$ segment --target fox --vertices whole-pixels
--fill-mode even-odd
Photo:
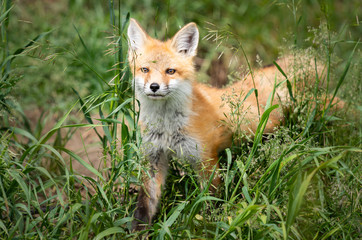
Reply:
[[[128,54],[129,65],[133,75],[135,95],[140,104],[139,111],[139,122],[142,133],[142,151],[146,160],[150,165],[148,174],[144,174],[143,185],[139,190],[132,229],[136,231],[144,229],[150,224],[157,211],[163,187],[167,178],[169,167],[169,161],[173,158],[182,159],[188,162],[200,176],[201,181],[207,181],[213,175],[210,190],[214,192],[220,184],[221,179],[218,173],[219,165],[219,153],[231,146],[234,129],[228,122],[228,116],[232,110],[231,106],[223,101],[224,96],[232,96],[240,92],[243,99],[252,87],[258,89],[258,97],[251,95],[244,100],[243,106],[244,117],[248,119],[248,124],[241,126],[242,130],[252,133],[256,131],[260,116],[274,88],[274,81],[276,76],[280,77],[281,73],[275,66],[263,68],[253,76],[249,74],[243,81],[239,81],[225,88],[215,88],[198,82],[194,62],[199,41],[199,33],[197,25],[192,22],[184,26],[171,38],[166,41],[161,41],[150,37],[137,21],[131,18],[127,32],[129,49]],[[283,115],[281,111],[271,111],[264,133],[271,133],[283,121]],[[276,102],[288,98],[287,90],[276,90],[275,94],[279,96],[272,101]],[[259,111],[257,105],[261,106]]]

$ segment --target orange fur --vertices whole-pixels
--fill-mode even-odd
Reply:
[[[232,102],[237,102],[244,98],[247,92],[252,88],[258,89],[259,95],[260,114],[262,114],[268,98],[273,89],[275,78],[279,78],[281,75],[276,67],[265,68],[254,74],[254,82],[251,74],[244,80],[223,89],[216,89],[196,82],[196,77],[193,61],[198,41],[198,31],[195,24],[191,23],[182,28],[173,38],[165,42],[154,39],[148,36],[136,21],[132,19],[128,32],[129,40],[129,57],[130,67],[134,71],[136,94],[141,104],[140,109],[141,124],[143,129],[144,149],[146,157],[151,162],[150,179],[145,177],[144,189],[139,194],[135,218],[144,222],[150,223],[155,213],[167,172],[168,159],[173,156],[186,158],[200,171],[201,179],[208,180],[214,168],[218,169],[218,153],[231,145],[232,133],[234,128],[229,118],[232,110],[227,102],[223,101],[223,97],[230,97]],[[259,115],[255,94],[251,94],[237,111],[242,112],[250,124],[241,126],[243,130],[251,134],[257,130]],[[271,132],[279,124],[282,117],[281,112],[274,111],[270,116],[265,132]],[[286,91],[278,89],[276,93],[279,97],[275,97],[274,102],[287,97]],[[212,183],[215,189],[219,183],[220,178],[216,172]],[[137,220],[133,222],[134,229],[143,229]]]

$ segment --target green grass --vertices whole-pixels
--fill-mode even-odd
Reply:
[[[358,18],[359,1],[344,3],[305,1],[247,1],[232,3],[222,0],[201,2],[193,1],[152,1],[136,2],[71,0],[66,3],[1,1],[1,60],[0,125],[0,238],[6,239],[132,239],[137,237],[155,239],[358,239],[361,233],[360,219],[362,210],[360,197],[361,181],[361,103],[360,29]],[[138,115],[126,59],[127,43],[125,32],[130,15],[138,19],[152,36],[172,36],[179,27],[190,21],[198,23],[202,36],[215,36],[200,42],[199,80],[208,83],[211,74],[209,70],[215,63],[227,69],[228,80],[239,79],[242,72],[257,69],[258,65],[272,63],[279,54],[305,55],[312,59],[316,58],[328,66],[325,77],[310,75],[311,83],[297,74],[289,79],[289,89],[294,98],[283,125],[273,135],[263,136],[263,130],[269,114],[276,106],[267,105],[253,140],[236,143],[220,157],[221,171],[223,182],[217,195],[210,195],[207,189],[201,189],[195,172],[185,162],[174,160],[158,213],[149,229],[135,234],[130,231],[137,194],[133,193],[147,167],[138,149],[142,141],[137,125]],[[109,162],[109,167],[102,169],[87,163],[84,159],[64,146],[78,128],[94,130],[103,148],[104,162]],[[327,95],[338,96],[345,100],[346,108],[333,112]],[[47,111],[51,127],[42,117],[34,123],[28,116],[32,108]],[[73,167],[77,162],[96,177],[81,176]],[[244,123],[237,113],[229,118],[236,127]],[[305,65],[297,59],[294,64],[297,69],[305,69]],[[238,131],[235,139],[246,138],[245,133]],[[76,112],[84,114],[84,122],[77,119]],[[241,103],[227,102],[239,107]],[[222,61],[216,61],[222,52]]]

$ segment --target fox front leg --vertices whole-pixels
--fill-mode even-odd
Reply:
[[[150,160],[151,166],[149,171],[149,175],[144,176],[144,184],[141,188],[138,196],[137,205],[134,216],[135,219],[132,224],[132,229],[137,231],[145,229],[147,225],[151,224],[153,218],[157,211],[161,195],[162,187],[165,183],[168,171],[168,162],[165,156],[163,156],[156,159]]]

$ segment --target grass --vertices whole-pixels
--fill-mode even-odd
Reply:
[[[358,10],[358,0],[348,4],[307,1],[280,1],[273,3],[262,1],[246,1],[236,4],[221,0],[204,3],[192,1],[158,1],[139,3],[112,1],[104,2],[79,0],[65,4],[37,1],[33,4],[5,1],[1,2],[1,44],[2,56],[0,101],[1,105],[0,162],[0,237],[6,239],[131,239],[138,237],[154,239],[357,239],[361,233],[360,221],[361,215],[361,127],[360,112],[361,108],[360,47],[359,39],[361,27],[346,15]],[[202,39],[199,54],[201,59],[199,75],[201,81],[208,81],[211,63],[227,67],[229,80],[239,79],[242,72],[255,70],[260,60],[270,64],[280,52],[288,52],[295,56],[306,55],[311,59],[315,58],[327,65],[325,76],[308,75],[313,84],[297,74],[289,78],[289,92],[295,97],[284,124],[272,135],[262,135],[269,113],[277,108],[269,104],[261,118],[254,139],[235,144],[220,157],[223,182],[218,194],[212,197],[206,189],[200,189],[197,176],[187,163],[174,159],[162,198],[159,212],[149,229],[135,234],[130,231],[136,196],[133,192],[147,166],[138,150],[142,140],[137,126],[138,118],[137,105],[132,88],[132,80],[126,59],[127,43],[124,33],[130,16],[129,11],[155,36],[171,36],[179,25],[192,21],[199,23],[202,36],[218,34],[218,41]],[[103,150],[104,168],[92,165],[65,145],[81,129],[95,131]],[[29,110],[36,108],[56,113],[55,121],[49,127],[41,117],[35,124],[28,118]],[[332,112],[330,95],[343,97],[347,106],[342,111]],[[229,118],[236,127],[245,123],[238,112]],[[79,174],[76,163],[92,173],[94,177]],[[303,69],[307,66],[296,59],[294,68]],[[84,116],[85,121],[76,120],[78,111]],[[239,132],[236,138],[246,138],[245,133]],[[303,92],[295,86],[304,86]],[[249,94],[258,94],[254,88]],[[243,102],[229,103],[238,106]],[[19,37],[19,32],[23,32],[25,37]]]

